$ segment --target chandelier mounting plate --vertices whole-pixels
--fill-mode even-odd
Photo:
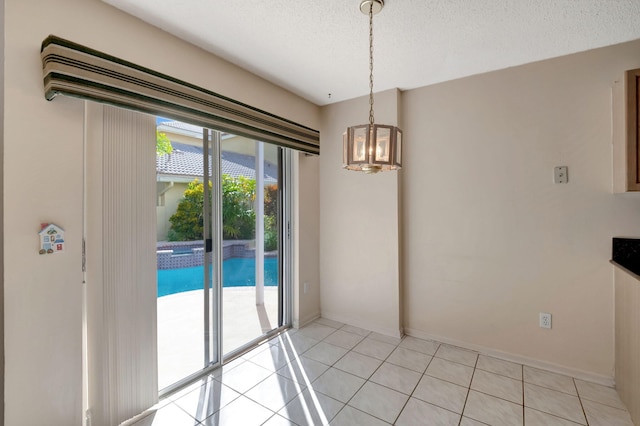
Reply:
[[[368,15],[371,7],[373,4],[373,8],[372,12],[374,15],[380,12],[384,6],[384,0],[363,0],[360,4],[360,9],[363,14]]]

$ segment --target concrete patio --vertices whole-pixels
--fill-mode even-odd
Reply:
[[[159,390],[187,376],[204,368],[204,309],[203,290],[196,290],[158,297],[158,372]],[[225,287],[223,291],[223,353],[228,353],[278,326],[278,287],[264,287],[264,305],[256,305],[255,287]]]

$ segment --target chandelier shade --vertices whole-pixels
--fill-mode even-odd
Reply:
[[[348,127],[343,136],[343,163],[345,169],[370,173],[376,173],[380,171],[396,170],[401,168],[402,158],[402,130],[394,126],[374,124],[365,124]]]
[[[374,174],[382,171],[397,170],[401,168],[402,160],[402,131],[396,126],[375,124],[373,105],[374,101],[373,96],[373,15],[381,11],[384,5],[384,0],[363,0],[360,5],[361,11],[369,15],[369,63],[370,67],[369,82],[370,91],[369,98],[370,109],[369,114],[369,124],[365,124],[348,127],[343,136],[343,168],[355,171],[362,171],[368,174]]]

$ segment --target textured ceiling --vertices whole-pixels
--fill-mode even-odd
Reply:
[[[397,87],[403,90],[623,42],[640,38],[640,0],[386,0],[384,10],[374,18],[374,92]],[[209,51],[319,105],[335,102],[368,94],[368,17],[359,11],[360,0],[272,0],[268,1],[230,0],[102,0]]]

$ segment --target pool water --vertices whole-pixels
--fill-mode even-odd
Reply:
[[[202,289],[204,285],[204,269],[201,265],[196,267],[160,270],[157,271],[157,279],[158,297],[193,290]],[[238,287],[255,286],[255,258],[232,258],[223,261],[223,287]],[[264,281],[265,286],[278,286],[278,265],[277,258],[264,258]]]

